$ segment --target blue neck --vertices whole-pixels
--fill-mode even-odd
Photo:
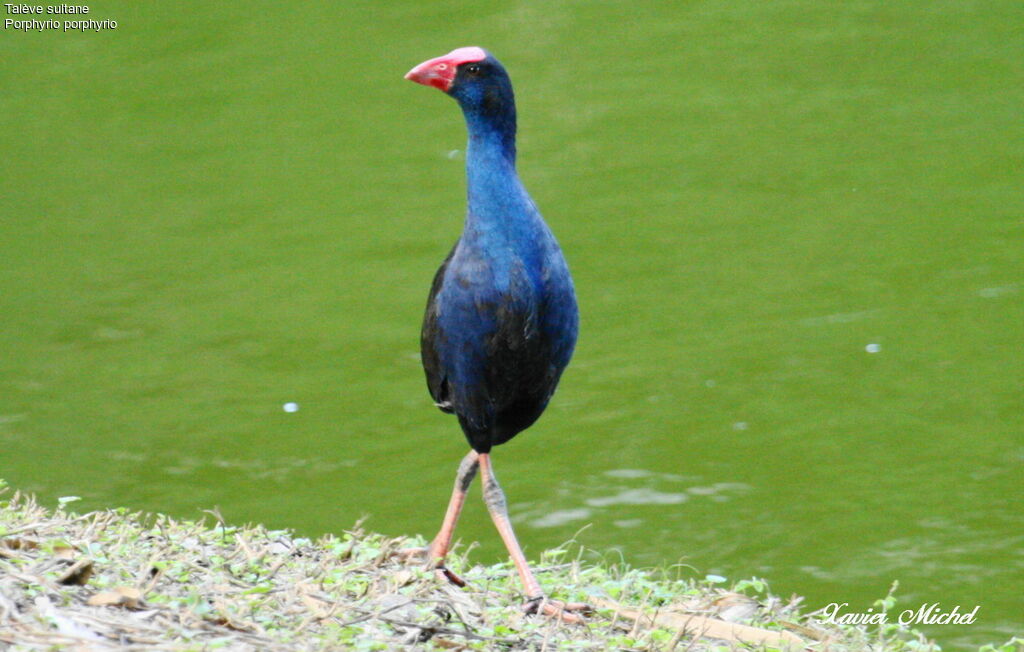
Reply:
[[[467,182],[468,205],[467,228],[476,227],[493,228],[518,216],[533,213],[532,204],[518,177],[515,167],[516,149],[515,143],[516,123],[514,103],[508,102],[497,111],[486,111],[478,107],[463,107],[468,131],[467,164]]]
[[[514,167],[516,152],[516,112],[514,99],[509,88],[507,96],[501,97],[494,97],[487,93],[482,100],[459,100],[467,125],[471,149],[475,145],[478,152],[484,146],[495,155],[499,155],[509,160]]]

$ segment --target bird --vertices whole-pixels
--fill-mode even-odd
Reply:
[[[467,210],[461,235],[436,273],[430,288],[421,331],[421,356],[430,395],[440,411],[455,415],[471,448],[459,465],[452,495],[439,532],[424,551],[430,564],[454,584],[465,585],[444,563],[468,489],[479,470],[485,504],[519,574],[527,600],[522,608],[528,613],[541,613],[570,622],[583,621],[574,613],[590,609],[584,604],[549,601],[528,565],[509,520],[506,499],[494,473],[490,451],[531,426],[544,412],[574,351],[579,329],[579,315],[573,281],[561,248],[520,179],[516,169],[516,109],[512,83],[506,68],[488,51],[477,46],[459,48],[415,66],[404,77],[411,81],[439,89],[457,101],[465,118],[468,135],[466,154]]]

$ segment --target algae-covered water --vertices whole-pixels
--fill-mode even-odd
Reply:
[[[45,499],[82,495],[81,509],[120,505],[192,517],[215,504],[231,522],[257,521],[310,534],[341,530],[359,519],[387,534],[434,532],[465,444],[455,422],[431,407],[418,361],[418,326],[431,276],[459,232],[464,207],[463,124],[453,101],[401,78],[413,64],[465,44],[491,48],[512,72],[520,104],[520,173],[570,258],[582,310],[581,343],[551,407],[536,426],[494,453],[495,464],[528,555],[576,536],[588,549],[638,565],[682,564],[683,574],[767,577],[776,593],[806,595],[811,606],[849,602],[848,612],[865,611],[899,579],[899,608],[979,609],[975,624],[925,628],[949,649],[1007,638],[1024,623],[1024,416],[1024,40],[1019,2],[959,2],[429,3],[250,3],[92,2],[89,19],[118,21],[116,29],[0,32],[0,477]],[[458,532],[488,561],[503,553],[483,506],[473,499]]]

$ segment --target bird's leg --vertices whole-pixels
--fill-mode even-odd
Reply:
[[[440,529],[428,548],[428,563],[435,564],[451,582],[459,586],[465,586],[464,582],[444,566],[444,561],[449,550],[456,525],[462,509],[469,488],[479,468],[477,451],[471,450],[463,459],[460,464],[447,510]]]
[[[435,568],[449,581],[458,586],[465,586],[465,582],[451,571],[445,567],[444,562],[450,547],[455,527],[464,504],[467,492],[478,470],[478,452],[471,450],[461,461],[457,474],[452,494],[440,530],[426,549],[418,549],[407,551],[406,556],[417,556],[425,553],[428,565]]]
[[[510,554],[523,584],[527,599],[523,609],[530,613],[542,613],[557,617],[567,622],[578,623],[583,622],[583,618],[567,612],[574,611],[591,611],[590,606],[580,603],[562,603],[548,600],[531,570],[519,545],[508,516],[505,496],[494,474],[488,453],[481,453],[478,458],[483,485],[484,500],[493,521]]]

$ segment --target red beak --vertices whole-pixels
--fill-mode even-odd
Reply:
[[[445,55],[428,60],[416,66],[405,75],[406,79],[421,84],[434,87],[446,92],[450,89],[455,77],[459,65],[470,62],[480,61],[488,57],[487,52],[478,47],[465,47],[456,49]]]

